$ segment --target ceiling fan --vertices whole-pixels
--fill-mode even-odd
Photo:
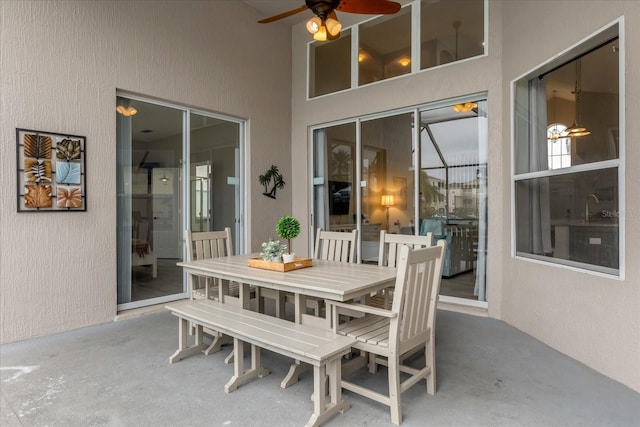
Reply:
[[[315,40],[321,41],[337,39],[339,37],[342,26],[337,17],[336,10],[343,12],[362,14],[393,14],[399,11],[401,7],[400,3],[394,1],[384,0],[305,0],[306,4],[297,8],[257,21],[260,23],[270,23],[291,16],[309,9],[316,15],[307,22],[306,27]]]

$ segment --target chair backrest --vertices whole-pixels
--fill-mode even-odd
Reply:
[[[186,231],[187,253],[188,261],[233,255],[232,250],[231,228],[227,227],[221,231],[197,232]]]
[[[355,229],[350,232],[341,232],[325,231],[320,228],[317,231],[315,243],[314,258],[319,259],[355,263],[356,261],[357,229]]]
[[[233,255],[232,247],[231,229],[228,227],[221,231],[197,232],[193,232],[190,230],[186,230],[185,235],[187,246],[187,261],[213,258]],[[193,298],[193,290],[196,288],[206,288],[208,293],[208,287],[213,281],[210,282],[210,278],[190,274],[190,280],[191,298]]]
[[[392,310],[399,315],[390,321],[389,341],[390,350],[397,349],[399,354],[420,344],[426,342],[428,335],[435,333],[435,315],[441,279],[446,242],[440,240],[436,246],[419,249],[411,249],[405,245],[400,248],[400,253]]]
[[[420,236],[399,234],[389,234],[384,230],[380,230],[380,244],[378,261],[378,265],[382,266],[397,267],[400,253],[400,248],[404,245],[409,245],[412,249],[416,249],[433,246],[431,231],[424,236]]]

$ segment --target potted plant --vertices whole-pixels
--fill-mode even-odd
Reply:
[[[295,218],[291,216],[286,215],[279,219],[276,226],[276,232],[280,238],[287,239],[288,243],[289,252],[283,255],[284,262],[290,262],[294,261],[295,257],[295,253],[291,249],[291,240],[298,236],[300,232],[300,225],[299,221]]]
[[[286,249],[286,245],[282,245],[278,240],[274,241],[270,239],[268,242],[263,242],[261,246],[262,247],[262,251],[260,255],[264,261],[280,262],[283,254]]]

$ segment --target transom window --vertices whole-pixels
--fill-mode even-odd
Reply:
[[[555,123],[548,126],[547,130],[548,160],[549,169],[558,169],[572,166],[571,165],[571,138],[566,136],[566,132],[567,126],[559,123]]]

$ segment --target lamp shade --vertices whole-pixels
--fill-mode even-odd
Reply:
[[[322,21],[318,17],[314,17],[310,19],[309,19],[306,24],[307,31],[312,34],[316,34],[319,30],[322,25]]]
[[[318,31],[313,36],[314,39],[318,41],[326,41],[327,39],[327,34],[326,27],[323,25],[321,25]]]
[[[382,195],[381,198],[381,205],[384,206],[393,206],[394,204],[394,196],[392,195]]]
[[[335,36],[339,35],[342,27],[341,23],[337,20],[332,18],[327,18],[325,22],[325,24],[327,31],[331,36]]]

